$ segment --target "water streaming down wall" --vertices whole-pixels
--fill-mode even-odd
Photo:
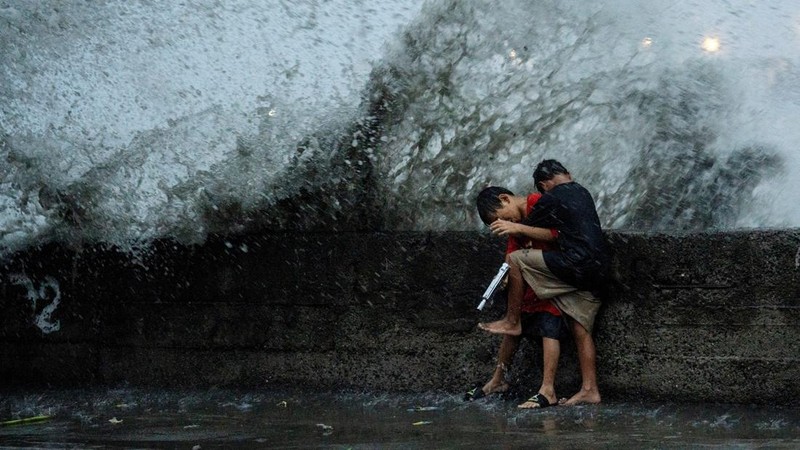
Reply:
[[[77,2],[8,4],[0,8],[3,83],[0,93],[2,245],[5,253],[43,241],[106,242],[133,249],[165,235],[187,243],[202,242],[209,232],[238,232],[256,228],[425,230],[480,229],[473,207],[474,194],[486,183],[504,184],[519,192],[531,190],[530,170],[541,157],[557,157],[595,194],[605,227],[651,230],[686,230],[794,226],[800,222],[796,208],[800,184],[796,153],[798,105],[798,7],[791,3],[733,6],[721,1],[694,5],[644,6],[620,0],[589,7],[580,2],[464,1],[362,3],[344,0],[336,2],[229,2],[224,5],[86,4]],[[705,36],[719,38],[719,51],[702,50]]]

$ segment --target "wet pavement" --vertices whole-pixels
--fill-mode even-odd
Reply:
[[[800,408],[712,404],[609,403],[575,407],[553,407],[541,410],[517,410],[518,400],[491,398],[465,404],[460,397],[441,394],[407,395],[350,392],[340,393],[317,393],[282,390],[245,391],[225,390],[153,390],[129,389],[91,389],[0,392],[0,422],[33,418],[30,422],[0,425],[0,448],[184,448],[196,450],[214,448],[329,448],[333,449],[500,448],[621,448],[640,449],[651,448],[800,448]]]

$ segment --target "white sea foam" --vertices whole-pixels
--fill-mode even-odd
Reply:
[[[0,155],[0,246],[4,253],[50,239],[134,246],[165,235],[196,243],[212,228],[203,211],[237,207],[231,215],[289,197],[307,182],[289,168],[317,163],[335,150],[323,139],[341,132],[357,120],[373,67],[393,69],[392,76],[372,74],[401,97],[372,156],[389,211],[396,207],[403,219],[386,225],[398,229],[474,229],[480,227],[472,205],[475,193],[486,183],[503,184],[517,191],[531,190],[531,168],[543,157],[557,157],[595,194],[605,226],[651,229],[800,226],[800,159],[795,148],[800,139],[800,5],[793,1],[733,5],[721,0],[690,4],[619,0],[590,5],[579,1],[398,1],[233,1],[216,4],[41,2],[16,2],[0,8]]]
[[[187,239],[203,239],[206,227],[198,217],[198,202],[208,201],[208,190],[230,189],[226,196],[239,196],[244,200],[276,182],[299,141],[315,132],[351,123],[373,61],[380,58],[385,41],[419,10],[418,1],[268,1],[235,0],[221,3],[158,3],[133,1],[100,5],[76,1],[58,2],[22,2],[0,7],[0,41],[4,56],[0,68],[0,137],[3,165],[0,169],[0,244],[5,250],[22,248],[38,239],[104,240],[123,245],[174,233]],[[63,212],[48,209],[64,202],[78,223],[64,223]]]

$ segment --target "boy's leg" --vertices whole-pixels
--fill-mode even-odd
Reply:
[[[588,332],[585,327],[575,320],[570,320],[572,333],[576,344],[582,380],[582,385],[581,390],[570,398],[562,401],[561,404],[568,406],[582,404],[595,404],[600,403],[601,397],[597,383],[596,368],[596,348],[591,333]]]
[[[522,330],[520,321],[521,311],[521,305],[523,300],[525,285],[519,266],[507,255],[505,260],[509,265],[508,275],[507,296],[507,308],[505,317],[497,321],[486,323],[479,323],[478,327],[484,330],[492,333],[516,336],[520,335]]]
[[[498,353],[498,361],[492,377],[482,388],[484,394],[490,394],[494,393],[505,392],[509,387],[505,380],[505,376],[522,337],[505,335],[501,343]]]
[[[543,366],[542,383],[538,392],[546,398],[549,405],[555,405],[558,401],[554,386],[560,352],[560,344],[559,340],[545,337],[542,338],[543,361]],[[545,405],[532,401],[526,401],[517,407],[524,409],[530,409],[543,407]]]
[[[545,337],[542,338],[543,354],[543,372],[542,385],[539,392],[545,395],[551,403],[557,402],[557,398],[554,385],[560,353],[560,344],[559,340]]]

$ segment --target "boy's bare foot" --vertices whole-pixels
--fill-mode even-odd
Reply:
[[[521,323],[513,324],[504,319],[502,319],[497,321],[488,323],[479,323],[478,326],[481,329],[488,332],[496,334],[504,334],[508,335],[517,336],[521,335]]]
[[[565,406],[572,406],[588,404],[599,404],[601,401],[599,390],[595,389],[591,390],[583,390],[583,389],[568,399],[563,399],[559,400],[559,404]]]
[[[495,382],[493,378],[483,386],[482,390],[486,396],[487,395],[498,393],[503,393],[508,391],[509,387],[508,383],[502,382]]]

